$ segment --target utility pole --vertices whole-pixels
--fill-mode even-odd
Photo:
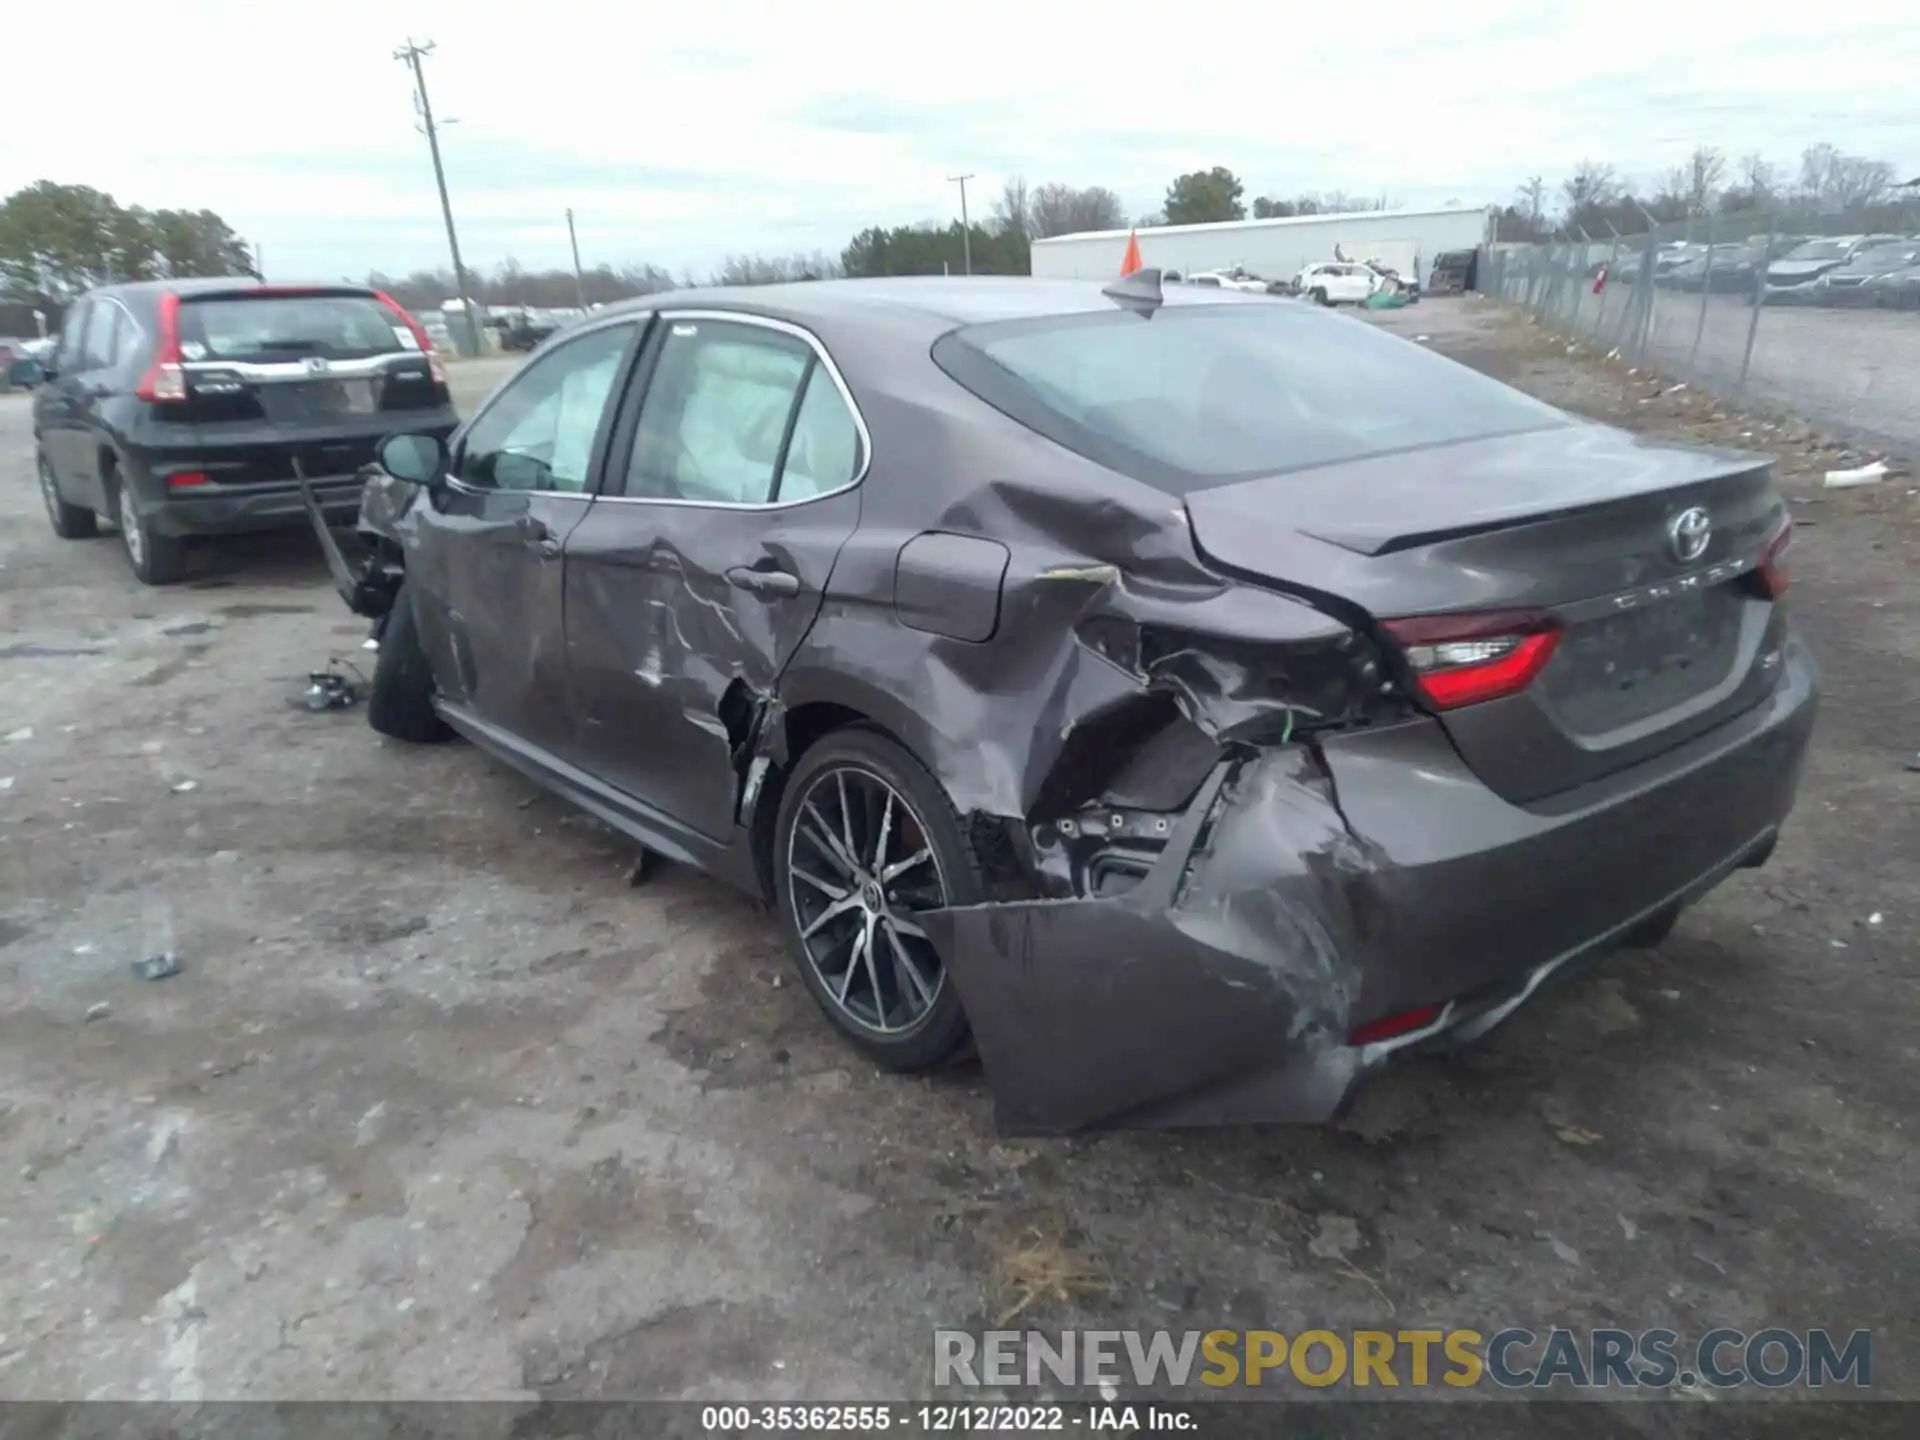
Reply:
[[[394,52],[392,57],[409,65],[415,85],[415,102],[429,146],[447,234],[458,294],[465,320],[471,352],[476,356],[480,353],[479,328],[466,272],[461,259],[437,136],[437,130],[430,103],[422,63],[423,57],[434,52],[434,43],[417,44],[410,40]]]
[[[963,270],[966,275],[971,276],[970,231],[970,223],[968,217],[966,193],[966,182],[976,177],[971,174],[948,177],[951,183],[957,183],[959,187],[963,232]]]
[[[566,213],[576,286],[577,307],[584,313],[586,309],[583,278],[575,227],[573,210],[568,208]]]

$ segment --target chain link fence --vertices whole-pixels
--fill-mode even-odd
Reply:
[[[1920,237],[1920,216],[1908,214],[1878,232],[1795,216],[1752,214],[1703,218],[1604,241],[1491,247],[1478,288],[1528,310],[1544,325],[1646,368],[1693,382],[1731,401],[1792,414],[1823,430],[1908,454],[1920,454]]]

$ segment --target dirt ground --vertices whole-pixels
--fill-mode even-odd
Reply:
[[[1478,300],[1449,300],[1385,317],[1392,327],[1564,406],[1651,432],[1773,449],[1800,522],[1794,607],[1825,671],[1826,704],[1798,811],[1771,865],[1728,881],[1656,951],[1630,953],[1528,1009],[1474,1050],[1389,1073],[1343,1126],[1002,1142],[977,1071],[914,1081],[876,1073],[833,1037],[753,904],[678,868],[629,888],[627,845],[467,745],[415,750],[374,736],[359,710],[313,715],[288,703],[328,658],[369,659],[304,536],[217,552],[193,584],[157,592],[132,581],[113,536],[71,544],[50,535],[33,483],[27,399],[0,396],[0,1358],[0,1398],[465,1397],[903,1398],[929,1389],[933,1326],[989,1327],[1066,1251],[1082,1279],[1031,1301],[1019,1323],[1044,1327],[1593,1326],[1873,1328],[1876,1389],[1919,1396],[1920,1193],[1909,1121],[1920,1114],[1920,664],[1920,507],[1911,478],[1846,492],[1814,488],[1839,452],[1583,355]],[[173,949],[185,972],[156,984],[133,978],[128,962]],[[481,361],[458,371],[469,402],[504,371]]]

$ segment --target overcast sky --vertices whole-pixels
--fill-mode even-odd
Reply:
[[[970,172],[974,213],[986,212],[1006,175],[1113,187],[1134,215],[1155,209],[1175,173],[1224,163],[1256,194],[1336,189],[1386,195],[1399,205],[1504,202],[1532,171],[1558,182],[1583,155],[1612,162],[1625,176],[1654,176],[1703,141],[1736,155],[1760,150],[1791,172],[1804,145],[1822,140],[1920,173],[1920,32],[1909,0],[1812,6],[1764,0],[1545,6],[1535,0],[1306,6],[976,1],[936,7],[874,0],[623,5],[575,0],[330,0],[313,6],[176,0],[95,10],[45,3],[15,5],[0,26],[7,53],[46,61],[12,66],[0,195],[39,178],[96,185],[126,204],[214,209],[263,250],[269,277],[319,279],[445,264],[445,244],[425,141],[414,129],[409,77],[390,52],[410,35],[439,44],[427,66],[445,158],[465,258],[484,269],[510,255],[532,269],[568,263],[564,210],[577,210],[583,260],[708,269],[730,252],[838,251],[857,228],[957,215],[956,173]]]

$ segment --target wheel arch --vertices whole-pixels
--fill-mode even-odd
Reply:
[[[898,745],[939,781],[923,750],[871,711],[891,709],[886,705],[863,707],[856,696],[842,695],[836,698],[811,698],[792,705],[781,715],[779,747],[785,758],[770,767],[755,799],[749,829],[749,840],[756,881],[764,898],[771,904],[777,894],[772,870],[774,834],[787,782],[807,752],[830,735],[854,727],[866,728]]]

